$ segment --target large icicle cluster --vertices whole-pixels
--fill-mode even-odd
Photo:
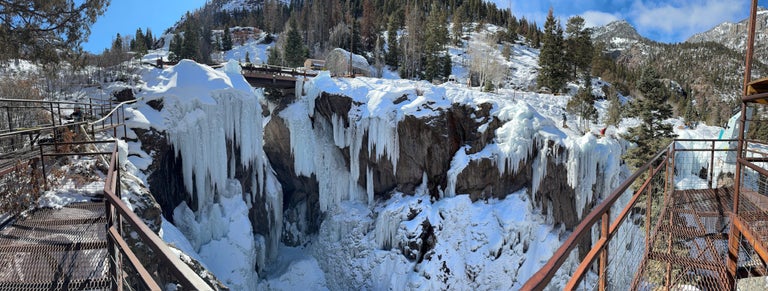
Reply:
[[[597,138],[591,134],[587,134],[579,138],[570,138],[565,141],[568,149],[567,169],[568,177],[568,184],[574,189],[576,194],[575,200],[576,210],[580,219],[586,207],[595,197],[595,191],[599,195],[607,195],[612,190],[616,188],[622,180],[621,172],[622,174],[621,162],[622,146],[616,139],[608,138]],[[597,180],[601,174],[603,181]],[[596,183],[599,187],[595,187]]]
[[[234,175],[228,168],[230,160],[227,156],[227,150],[240,153],[240,163],[247,167],[252,167],[258,172],[258,176],[264,179],[264,161],[261,107],[258,96],[248,85],[239,73],[236,63],[228,65],[223,72],[189,61],[182,61],[176,66],[163,72],[160,78],[164,80],[155,90],[155,98],[162,97],[164,102],[163,115],[169,141],[182,159],[184,182],[187,192],[198,194],[198,206],[212,202],[213,194],[224,186],[227,179]]]
[[[280,112],[279,116],[285,120],[290,132],[291,146],[296,174],[309,177],[314,174],[320,182],[320,210],[325,211],[342,201],[352,200],[373,203],[373,169],[367,168],[361,173],[359,155],[364,154],[377,161],[391,163],[395,175],[400,152],[399,145],[398,124],[407,114],[421,116],[434,113],[422,107],[428,101],[420,96],[412,81],[400,81],[399,87],[395,81],[367,79],[338,80],[332,78],[325,72],[305,83],[300,82],[296,91],[305,93],[299,100]],[[345,117],[334,113],[327,122],[324,118],[309,119],[315,115],[315,101],[323,92],[348,96],[353,99],[353,106]],[[348,168],[339,149],[349,148],[350,159]],[[365,187],[357,183],[363,175],[367,176]],[[446,92],[429,92],[441,99]],[[360,153],[366,145],[368,152]]]
[[[143,97],[145,102],[153,100],[162,100],[163,107],[159,114],[163,119],[161,124],[154,123],[152,126],[161,131],[166,130],[168,140],[175,150],[175,155],[181,157],[183,181],[187,192],[195,196],[197,212],[193,212],[183,203],[174,211],[180,228],[201,255],[205,254],[205,246],[228,237],[239,236],[226,226],[233,222],[221,220],[233,214],[224,215],[225,211],[235,211],[219,205],[223,201],[239,201],[245,209],[242,216],[238,216],[238,233],[246,233],[245,238],[232,239],[248,256],[252,256],[256,249],[262,249],[258,264],[264,266],[265,257],[272,259],[276,258],[282,224],[282,191],[269,165],[263,150],[262,112],[260,103],[261,91],[254,91],[241,75],[239,64],[230,61],[221,71],[185,59],[177,65],[163,71],[153,78],[155,83],[150,82]],[[247,210],[252,207],[266,208],[268,213],[270,234],[267,238],[254,237]],[[244,189],[235,178],[237,164],[254,171],[250,178],[251,189]],[[140,109],[146,111],[145,117],[156,114],[145,104]],[[265,201],[265,205],[252,205],[254,201]],[[247,264],[251,272],[254,264]],[[253,286],[252,282],[245,285]]]

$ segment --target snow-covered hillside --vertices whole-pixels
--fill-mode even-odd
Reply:
[[[164,71],[146,69],[140,102],[129,111],[131,128],[165,132],[177,156],[181,158],[184,185],[197,205],[179,204],[163,225],[164,238],[199,260],[230,287],[243,290],[344,289],[515,289],[547,261],[567,233],[552,215],[552,204],[544,211],[536,196],[550,163],[561,164],[567,169],[566,183],[576,191],[572,201],[580,217],[591,201],[610,192],[626,175],[619,158],[626,145],[613,135],[626,129],[618,127],[603,138],[562,127],[560,116],[569,97],[508,90],[496,94],[484,93],[456,84],[432,85],[425,82],[363,78],[336,79],[324,74],[298,85],[306,94],[282,109],[269,105],[262,92],[248,87],[233,61],[218,71],[187,61]],[[373,159],[397,167],[401,145],[397,125],[412,117],[427,121],[458,105],[478,108],[490,103],[488,124],[472,129],[481,133],[493,130],[493,141],[478,151],[470,152],[470,146],[462,147],[450,158],[446,184],[438,184],[439,197],[432,194],[426,172],[412,194],[395,189],[385,197],[374,193],[372,170],[356,172],[363,164],[345,160],[344,151],[365,151]],[[316,233],[305,233],[308,212],[283,210],[285,195],[263,148],[264,126],[281,118],[289,129],[291,158],[297,176],[316,177],[320,184],[318,198],[323,221]],[[511,193],[492,193],[492,198],[479,199],[456,190],[457,180],[469,164],[489,159],[503,173],[514,175],[522,164],[532,163],[533,177],[530,186]],[[316,107],[324,96],[349,96],[352,105],[347,116],[335,116],[327,120]],[[130,143],[131,162],[148,165],[158,153],[146,153],[141,143]],[[286,236],[300,237],[301,244],[290,247],[280,242]],[[253,212],[266,214],[267,221],[253,220]],[[238,169],[254,169],[245,180]],[[265,223],[270,234],[249,231],[262,228]],[[285,220],[284,213],[294,213],[301,217]],[[146,177],[146,172],[136,168],[137,174]],[[502,125],[491,126],[496,118]],[[262,115],[262,105],[270,110]],[[246,188],[242,181],[253,181]],[[710,134],[718,129],[706,128]]]
[[[333,78],[326,72],[298,82],[294,91],[281,96],[266,96],[263,90],[251,88],[241,74],[239,64],[247,51],[253,63],[265,62],[269,46],[254,38],[221,55],[228,61],[220,70],[186,60],[164,70],[147,66],[140,68],[136,84],[115,83],[102,86],[106,90],[132,88],[139,100],[126,111],[129,141],[123,146],[126,170],[152,191],[163,211],[162,237],[210,270],[223,283],[234,290],[359,290],[466,289],[498,290],[519,289],[550,257],[578,220],[630,174],[620,159],[629,145],[620,136],[639,121],[625,118],[617,127],[608,127],[604,136],[597,133],[606,126],[598,121],[580,129],[578,118],[564,110],[571,96],[535,93],[539,51],[519,43],[513,45],[511,59],[504,60],[492,36],[498,27],[489,26],[471,34],[461,47],[449,47],[455,75],[461,81],[435,85],[425,81],[367,78]],[[472,59],[468,50],[486,51],[486,57],[497,59],[508,70],[502,88],[490,93],[465,85]],[[682,137],[715,138],[721,128],[702,126],[694,130],[682,129],[683,121],[672,120]],[[149,62],[167,54],[167,48],[151,52],[143,59]],[[603,99],[595,104],[602,121],[609,103]],[[602,97],[604,80],[593,79],[594,94]],[[568,91],[576,93],[580,84],[568,84]],[[569,260],[565,268],[576,267]],[[55,195],[46,201],[58,201]]]

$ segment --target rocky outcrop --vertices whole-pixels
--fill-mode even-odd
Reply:
[[[363,142],[359,157],[359,173],[365,173],[370,168],[374,195],[378,199],[386,199],[396,191],[412,195],[426,178],[428,190],[433,199],[438,199],[448,185],[447,173],[450,169],[453,156],[461,148],[465,148],[468,154],[478,153],[495,141],[494,133],[503,123],[491,114],[492,104],[481,104],[477,108],[455,104],[447,109],[438,109],[438,115],[419,118],[406,115],[397,125],[399,152],[396,172],[387,157],[377,158],[369,151],[367,142]],[[317,232],[322,221],[322,215],[318,202],[318,182],[315,176],[308,177],[297,175],[292,154],[289,128],[279,115],[279,111],[274,111],[265,129],[265,151],[283,189],[286,225],[297,225],[300,231]],[[509,171],[501,173],[495,161],[490,158],[474,160],[459,174],[456,183],[456,193],[469,193],[472,200],[491,198],[502,198],[523,188],[531,189],[534,172],[533,160],[540,152],[535,148],[528,158],[521,162],[517,172]],[[573,201],[574,189],[569,186],[566,177],[567,167],[552,157],[546,160],[548,169],[536,195],[536,202],[547,213],[551,213],[556,222],[561,222],[568,227],[574,226],[579,220]],[[322,93],[315,100],[315,112],[311,118],[313,126],[319,126],[320,121],[329,125],[335,116],[340,116],[345,127],[350,126],[349,113],[353,106],[359,106],[352,99],[345,96]],[[291,233],[283,235],[284,243],[300,244],[301,240]],[[550,141],[549,151],[563,156],[565,149]],[[351,158],[349,147],[341,148],[335,147],[340,151],[349,167]],[[368,183],[366,174],[361,174],[356,184],[364,189]],[[484,131],[478,131],[483,125],[488,125]],[[302,216],[307,220],[302,226]]]
[[[264,129],[264,150],[283,189],[284,212],[288,215],[284,216],[286,223],[301,226],[298,230],[303,233],[315,232],[319,229],[321,221],[318,198],[318,181],[314,176],[308,177],[296,175],[290,147],[290,132],[284,121],[274,114]],[[284,243],[291,245],[298,245],[303,242],[301,238],[293,237],[283,237]]]
[[[186,201],[189,206],[196,210],[197,204],[195,200],[195,196],[187,194],[182,175],[178,174],[182,172],[182,162],[181,157],[176,156],[173,147],[166,142],[165,132],[158,132],[154,129],[146,130],[135,128],[134,131],[139,139],[142,143],[142,150],[149,153],[154,153],[153,162],[148,168],[149,175],[147,178],[148,186],[161,208],[164,216],[171,222],[173,222],[173,210],[182,202]]]

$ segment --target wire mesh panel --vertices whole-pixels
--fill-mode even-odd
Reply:
[[[30,167],[28,163],[16,162],[5,175],[0,175],[0,223],[24,211],[29,209],[39,196],[42,176],[39,170],[35,167]]]
[[[81,203],[60,209],[37,209],[28,213],[26,217],[16,221],[10,226],[0,231],[0,290],[77,290],[86,289],[99,290],[108,289],[111,285],[107,277],[108,263],[107,245],[104,227],[104,218],[103,203]]]
[[[728,275],[726,265],[729,223],[726,214],[732,205],[728,189],[675,190],[663,212],[655,230],[642,274],[642,280],[649,286],[662,286],[670,288],[697,288],[705,290],[718,290],[727,289]]]

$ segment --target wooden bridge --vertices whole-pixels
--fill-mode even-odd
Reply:
[[[737,125],[738,139],[728,140],[675,140],[646,164],[640,168],[587,214],[549,261],[523,285],[523,290],[627,290],[768,290],[768,163],[768,137],[748,131],[748,126],[768,126],[768,116],[757,109],[768,104],[768,78],[750,82],[754,47],[757,0],[752,0],[744,87],[739,120]]]
[[[294,89],[296,85],[296,81],[300,78],[306,79],[307,78],[316,76],[317,72],[300,69],[266,65],[258,65],[248,64],[242,66],[242,74],[252,87],[280,89]]]
[[[1,108],[6,108],[7,124],[0,128],[0,144],[3,148],[0,172],[0,212],[4,220],[0,229],[0,290],[161,290],[160,285],[172,284],[181,290],[209,290],[213,289],[173,252],[121,199],[122,193],[121,171],[115,138],[126,135],[124,108],[128,102],[57,102],[53,101],[0,99]],[[79,197],[77,203],[71,203],[59,209],[37,207],[37,199],[44,190],[73,187],[61,184],[63,178],[81,186],[74,187]],[[86,108],[86,118],[65,123],[64,113],[76,107]],[[66,171],[71,167],[66,158],[73,156],[80,160],[89,159],[89,167],[80,168],[76,171]],[[152,257],[152,262],[139,260],[136,251]]]

